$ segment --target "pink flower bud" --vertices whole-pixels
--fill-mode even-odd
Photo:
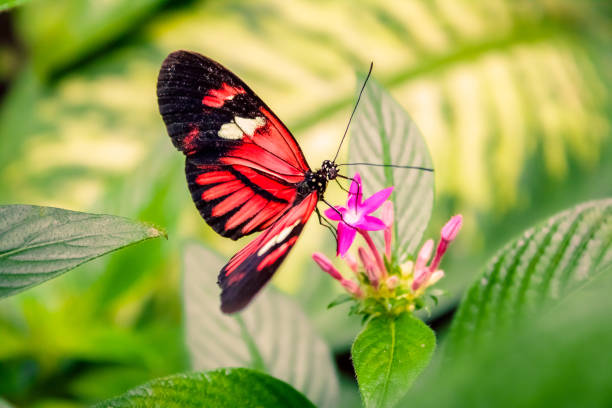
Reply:
[[[441,231],[441,235],[442,239],[449,242],[455,239],[462,225],[462,215],[459,214],[452,217],[444,226]]]
[[[366,273],[370,282],[374,287],[378,287],[379,277],[378,279],[377,269],[376,265],[374,261],[368,253],[363,247],[358,247],[358,253],[360,258],[365,267]]]
[[[386,258],[390,260],[392,256],[392,245],[391,247],[392,241],[392,232],[390,228],[385,228],[384,233],[385,250],[385,254]]]
[[[326,272],[335,279],[341,282],[343,278],[337,269],[333,265],[329,259],[323,254],[316,252],[312,256],[313,260],[317,263],[322,270]]]
[[[345,289],[348,292],[358,298],[363,298],[364,296],[363,292],[359,286],[358,284],[351,280],[346,279],[342,279],[344,280],[341,280],[341,284]]]
[[[417,256],[414,269],[415,269],[415,274],[421,270],[425,268],[425,266],[431,257],[434,245],[434,242],[431,238],[424,243]]]
[[[373,262],[366,250],[362,247],[358,247],[358,254],[360,259],[362,263],[366,269],[373,266]]]
[[[432,273],[428,281],[427,282],[427,286],[430,286],[435,284],[436,283],[445,276],[444,272],[441,270],[436,270],[436,271]]]
[[[393,204],[391,201],[385,201],[382,206],[382,220],[385,225],[384,233],[385,251],[385,255],[387,259],[391,259],[392,253],[392,227],[394,219],[394,215]]]
[[[394,220],[394,209],[393,204],[392,202],[387,200],[382,204],[381,213],[381,218],[386,227],[390,229],[393,224]]]
[[[448,247],[448,244],[453,240],[454,240],[460,229],[462,225],[462,215],[457,215],[452,217],[442,229],[441,232],[441,239],[436,249],[436,253],[434,258],[430,266],[430,270],[436,270],[439,265],[442,258]]]
[[[429,269],[425,268],[415,272],[415,276],[412,285],[412,290],[415,291],[419,289],[423,284],[425,282],[428,280],[429,273]]]
[[[374,258],[374,262],[376,262],[375,267],[376,265],[375,271],[378,277],[386,278],[387,274],[383,260],[376,246],[368,232],[360,229],[359,232],[362,236],[368,245]]]

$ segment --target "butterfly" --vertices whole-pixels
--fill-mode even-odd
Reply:
[[[320,169],[314,170],[309,166],[299,145],[288,129],[262,100],[238,77],[220,64],[200,54],[186,51],[177,51],[168,55],[162,64],[157,83],[157,91],[159,110],[174,146],[185,155],[185,170],[188,187],[195,205],[206,222],[219,234],[234,240],[261,231],[257,237],[232,257],[219,273],[218,283],[221,288],[221,310],[226,313],[234,313],[245,307],[274,274],[295,244],[306,223],[322,199],[328,183],[339,176],[336,161],[325,160]]]

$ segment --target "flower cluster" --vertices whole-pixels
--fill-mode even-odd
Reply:
[[[352,312],[368,315],[381,314],[397,314],[418,309],[424,306],[423,298],[426,290],[444,276],[444,272],[438,268],[450,242],[454,240],[462,225],[462,215],[453,216],[441,230],[441,237],[434,254],[434,240],[430,239],[425,242],[415,258],[398,266],[392,252],[392,241],[394,221],[393,203],[387,200],[392,192],[392,187],[380,191],[363,201],[361,178],[356,174],[349,190],[349,195],[346,207],[338,206],[326,210],[325,215],[338,223],[337,255],[343,259],[353,273],[356,279],[346,279],[327,257],[320,253],[313,254],[313,258],[320,268],[338,281],[350,295],[349,299],[354,299],[358,301]],[[384,234],[384,251],[379,250],[370,236],[370,232],[381,230]],[[358,233],[368,245],[357,247],[358,260],[348,252]],[[381,219],[370,215],[381,207]]]

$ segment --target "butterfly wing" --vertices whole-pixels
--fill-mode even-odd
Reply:
[[[232,73],[217,63],[199,54],[183,51],[177,51],[169,55],[162,65],[158,79],[157,89],[159,109],[173,143],[186,157],[186,176],[193,200],[203,217],[214,230],[224,236],[236,239],[257,231],[263,231],[259,236],[234,256],[220,272],[218,282],[222,289],[222,310],[228,314],[242,309],[269,280],[293,246],[315,207],[318,199],[317,193],[299,194],[297,188],[310,169],[297,142],[282,123],[251,89]]]
[[[224,313],[233,313],[240,310],[248,304],[257,293],[269,280],[285,258],[297,240],[304,226],[313,212],[318,200],[317,192],[313,192],[288,210],[265,231],[230,259],[221,271],[218,278],[218,282],[222,289],[221,299],[222,303],[221,308]]]
[[[207,223],[221,235],[235,239],[269,227],[292,206],[297,198],[297,186],[310,169],[299,146],[289,131],[255,93],[235,75],[219,64],[199,54],[185,51],[178,51],[170,54],[163,63],[158,78],[157,90],[159,109],[174,145],[186,155],[186,174],[189,188],[196,206]]]

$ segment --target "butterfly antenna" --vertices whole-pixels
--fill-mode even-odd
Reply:
[[[350,124],[358,106],[366,85],[371,74],[373,67],[373,62],[371,62],[368,73],[365,79],[361,89],[357,100],[353,110],[351,114],[347,125],[340,143],[336,153],[332,162],[335,163],[335,162],[348,131]]]
[[[360,162],[355,162],[357,163],[348,163],[338,164],[338,166],[364,165],[368,166],[385,167],[399,168],[408,169],[413,169],[431,172],[435,171],[433,170],[435,169],[425,167],[417,166],[398,165],[390,164],[380,164]]]

